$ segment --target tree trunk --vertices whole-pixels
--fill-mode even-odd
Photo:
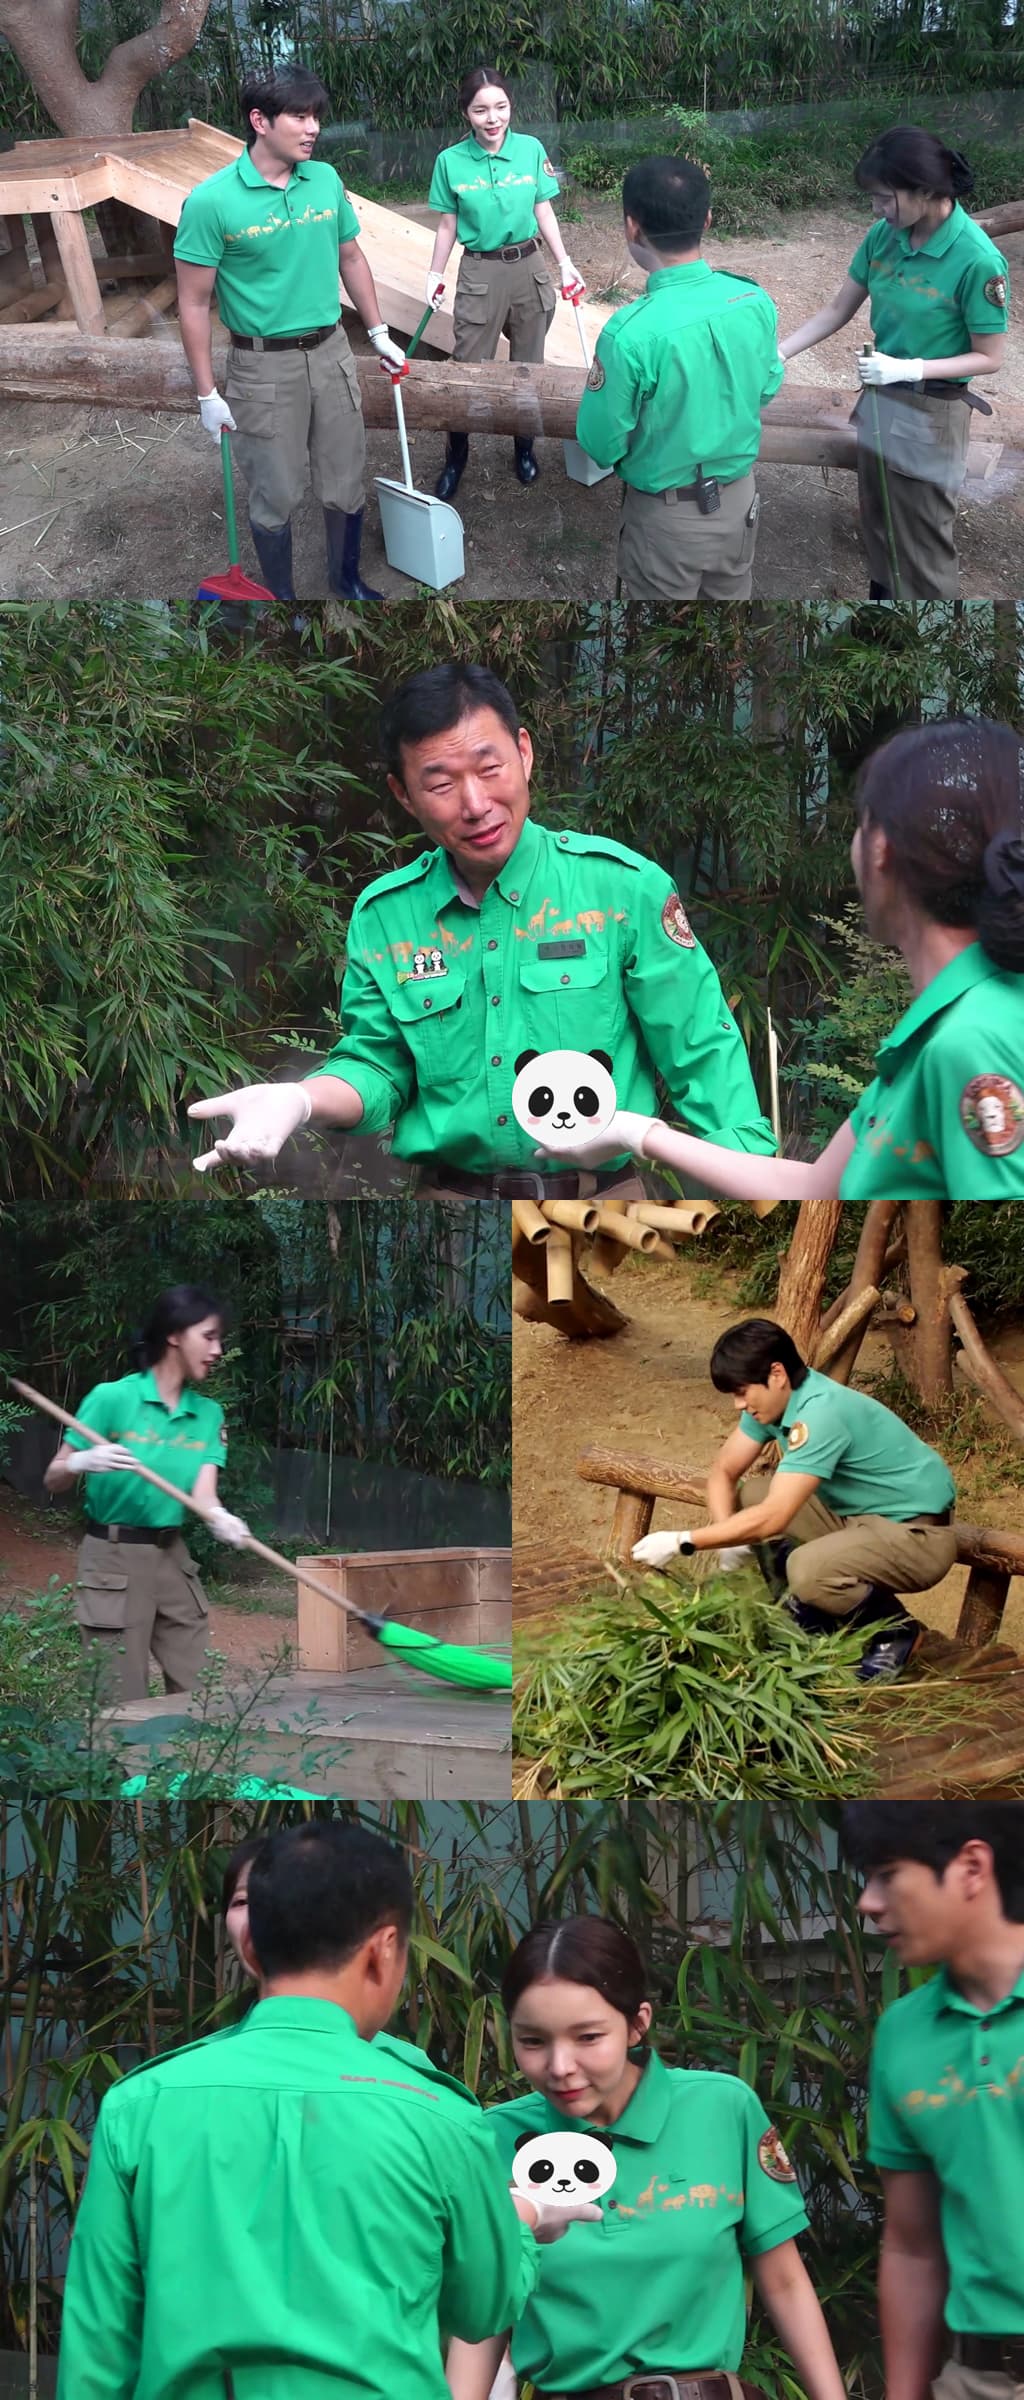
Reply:
[[[822,1335],[828,1334],[841,1313],[862,1291],[871,1286],[880,1287],[884,1271],[890,1232],[900,1206],[896,1201],[872,1202],[866,1210],[848,1290],[826,1315],[821,1327]],[[831,1350],[829,1371],[833,1380],[848,1384],[870,1321],[868,1315],[853,1321],[845,1339]]]
[[[812,1359],[820,1333],[821,1299],[828,1267],[843,1215],[841,1201],[809,1200],[801,1204],[790,1247],[782,1260],[776,1305],[776,1316],[789,1332],[805,1360]]]
[[[952,1392],[952,1343],[948,1299],[948,1283],[943,1271],[941,1247],[941,1202],[907,1202],[904,1209],[912,1301],[916,1312],[913,1346],[914,1379],[925,1406],[934,1407]]]
[[[113,47],[100,77],[90,82],[78,60],[79,0],[0,0],[0,30],[32,82],[37,95],[61,134],[100,140],[131,133],[135,104],[145,84],[194,48],[209,10],[211,0],[162,0],[156,19],[144,32]]]
[[[982,1339],[972,1313],[958,1288],[950,1293],[948,1300],[949,1313],[963,1347],[963,1356],[959,1362],[962,1371],[982,1394],[1019,1442],[1024,1443],[1024,1400],[991,1357]]]

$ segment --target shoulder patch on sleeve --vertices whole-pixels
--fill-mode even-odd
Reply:
[[[595,357],[588,374],[586,381],[586,388],[598,392],[604,385],[606,380],[605,369],[599,358]]]
[[[984,298],[990,305],[1001,308],[1005,307],[1007,298],[1007,282],[1005,276],[1000,274],[989,278],[984,285]]]
[[[666,898],[661,913],[661,925],[668,938],[678,945],[688,949],[696,948],[696,940],[677,892],[672,891]]]
[[[962,1128],[974,1147],[985,1155],[996,1157],[1008,1156],[1016,1152],[1024,1141],[1024,1092],[1018,1084],[1004,1075],[990,1072],[977,1075],[968,1081],[960,1094],[959,1111]]]
[[[798,1420],[788,1429],[787,1442],[788,1448],[795,1450],[804,1446],[809,1438],[809,1430],[806,1423]]]
[[[771,2180],[782,2183],[796,2181],[795,2171],[776,2129],[770,2126],[760,2137],[757,2148],[758,2163]]]

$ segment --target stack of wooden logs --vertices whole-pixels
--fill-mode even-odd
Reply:
[[[672,1260],[676,1254],[673,1245],[700,1236],[719,1213],[713,1202],[680,1202],[670,1205],[644,1201],[621,1202],[596,1198],[534,1201],[524,1199],[512,1203],[513,1304],[518,1314],[529,1319],[553,1323],[560,1331],[577,1338],[612,1335],[624,1327],[628,1319],[586,1280],[581,1267],[582,1248],[589,1243],[589,1260],[604,1272],[613,1272],[631,1249],[648,1257]]]

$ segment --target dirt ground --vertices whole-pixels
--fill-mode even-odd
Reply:
[[[582,1449],[595,1443],[640,1454],[661,1453],[699,1473],[708,1468],[733,1422],[732,1403],[715,1392],[706,1373],[712,1343],[732,1318],[746,1313],[736,1299],[738,1277],[710,1272],[706,1254],[663,1263],[640,1258],[625,1261],[611,1280],[588,1269],[591,1281],[611,1295],[630,1321],[626,1330],[612,1339],[573,1344],[549,1326],[513,1318],[513,1537],[517,1550],[557,1557],[563,1550],[603,1555],[614,1505],[611,1491],[578,1478],[575,1464]],[[967,1520],[1024,1532],[1024,1487],[1018,1470],[997,1471],[982,1455],[957,1468],[958,1512]],[[921,1621],[948,1635],[954,1633],[968,1570],[959,1566],[939,1585],[913,1602]],[[992,1338],[990,1348],[1011,1381],[1024,1392],[1024,1326]],[[866,1389],[891,1368],[892,1352],[884,1336],[870,1336],[862,1348],[854,1382]],[[1024,1651],[1024,1580],[1012,1584],[1003,1627],[1006,1640]],[[680,1504],[657,1502],[653,1521],[655,1530],[680,1525]]]
[[[189,597],[203,577],[226,567],[219,462],[196,417],[121,414],[63,403],[5,402],[0,452],[0,598]],[[526,490],[514,479],[509,438],[476,439],[457,503],[465,526],[466,574],[455,590],[461,600],[613,593],[620,493],[617,477],[587,489],[566,478],[558,441],[538,444],[541,480]],[[762,515],[754,581],[754,598],[828,598],[860,592],[867,583],[857,527],[855,479],[848,471],[769,465],[759,469]],[[838,288],[863,229],[863,215],[839,209],[780,215],[771,234],[708,240],[709,263],[755,277],[773,294],[785,334]],[[1024,530],[1024,463],[969,482],[959,513],[963,597],[1018,597]],[[617,202],[583,201],[581,223],[564,222],[570,251],[594,295],[626,299],[642,288],[643,278],[627,258]],[[795,383],[849,384],[851,409],[858,390],[853,360],[861,336],[859,320],[829,345],[804,353],[788,370]],[[295,521],[296,584],[303,599],[324,597],[326,582],[320,515],[308,498]],[[384,559],[376,504],[370,496],[362,571],[390,599],[412,596],[415,587]],[[431,491],[443,456],[440,436],[423,432],[410,436],[414,483]],[[397,472],[397,441],[390,433],[368,437],[368,476]],[[995,381],[998,395],[1024,401],[1024,354],[1019,345]],[[1024,265],[1024,234],[1004,241],[1012,276]],[[406,204],[403,213],[427,218],[428,211]],[[245,536],[242,562],[255,569]]]
[[[221,1587],[209,1610],[210,1645],[238,1669],[258,1668],[269,1663],[285,1641],[295,1641],[296,1609],[292,1593],[278,1580],[253,1579]],[[0,1488],[0,1611],[24,1597],[44,1591],[51,1578],[63,1583],[74,1579],[77,1541],[62,1525],[49,1524],[44,1512],[30,1507],[11,1492]]]

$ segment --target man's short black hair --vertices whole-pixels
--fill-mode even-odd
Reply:
[[[938,1880],[968,1841],[980,1840],[991,1848],[1003,1914],[1013,1922],[1024,1922],[1024,1802],[994,1803],[959,1801],[930,1803],[871,1801],[848,1802],[842,1809],[840,1841],[846,1858],[863,1876],[903,1858],[929,1866]]]
[[[314,113],[321,122],[330,114],[330,97],[322,81],[310,71],[300,66],[282,69],[271,77],[250,77],[242,86],[240,97],[247,146],[251,147],[257,136],[251,122],[251,112],[257,110],[272,121],[283,112]]]
[[[687,250],[699,246],[709,212],[711,193],[707,176],[696,162],[677,156],[658,156],[642,160],[627,170],[622,189],[623,213],[638,221],[646,241],[656,250],[670,252]]]
[[[252,1942],[263,1975],[268,1978],[342,1966],[379,1927],[394,1923],[403,1942],[407,1939],[413,1912],[413,1886],[403,1854],[377,1835],[349,1822],[316,1819],[269,1834],[253,1859],[248,1882],[248,1913]]]
[[[407,678],[385,702],[380,719],[380,741],[387,772],[402,781],[402,745],[412,745],[437,733],[447,732],[477,708],[491,708],[515,738],[520,730],[519,712],[508,688],[490,668],[477,664],[447,662],[418,672]]]
[[[728,1330],[717,1342],[711,1357],[709,1372],[714,1388],[723,1393],[735,1393],[749,1384],[766,1384],[772,1363],[781,1363],[794,1389],[802,1383],[808,1372],[808,1367],[787,1331],[772,1320],[753,1319]]]

